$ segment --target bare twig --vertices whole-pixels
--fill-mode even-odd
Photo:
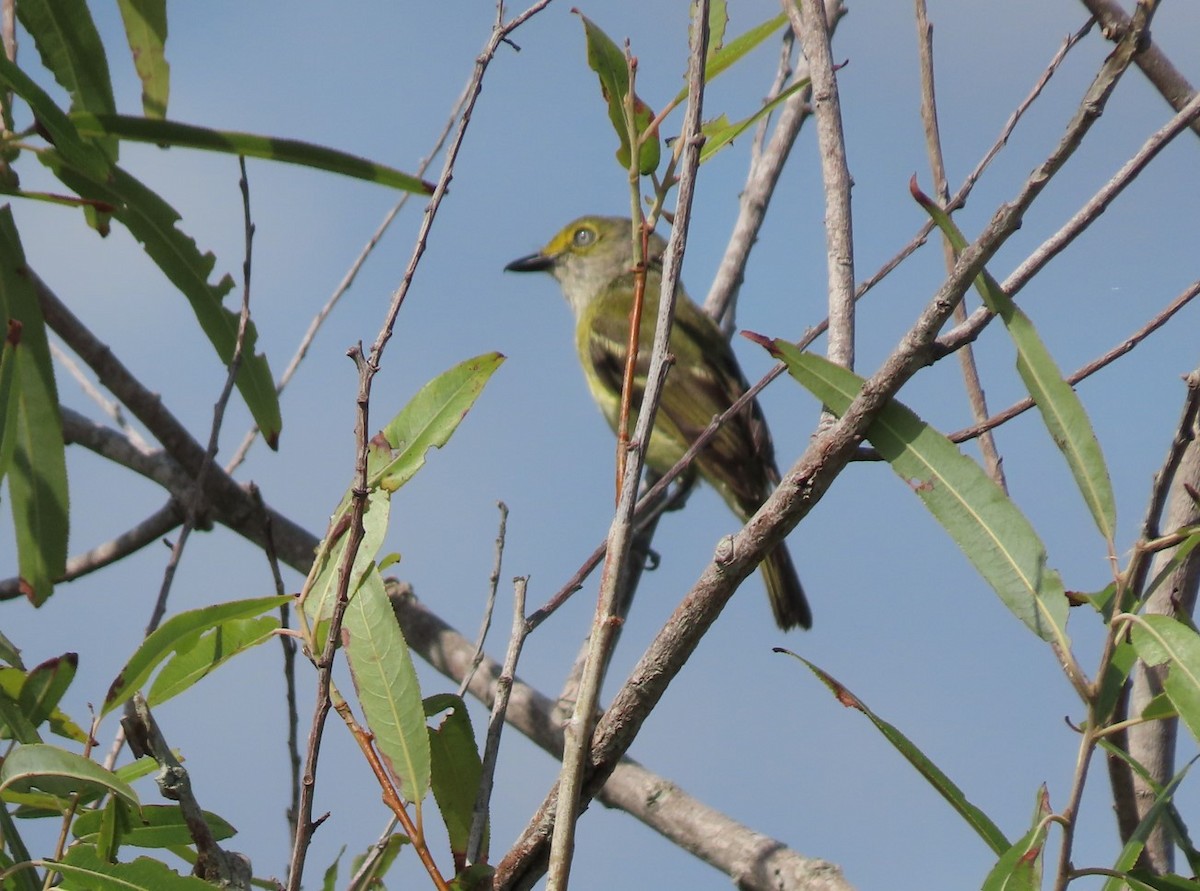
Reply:
[[[824,4],[807,3],[797,4],[789,0],[781,0],[809,64],[820,161],[824,184],[829,318],[827,355],[831,361],[850,369],[854,367],[855,341],[853,227],[850,195],[851,181],[846,155],[840,101]]]
[[[1200,95],[1196,95],[1180,112],[1153,134],[1101,189],[1056,232],[1034,251],[1001,285],[1006,293],[1013,296],[1054,257],[1060,253],[1092,224],[1157,155],[1194,120],[1200,117]],[[939,342],[944,350],[951,350],[975,338],[991,317],[985,307],[975,311],[965,323],[948,332]]]
[[[680,137],[682,160],[676,209],[663,265],[657,321],[644,394],[633,434],[637,447],[631,454],[621,484],[620,498],[610,532],[598,603],[589,638],[589,650],[573,714],[567,725],[563,765],[553,804],[557,817],[553,823],[547,891],[566,891],[573,850],[575,823],[580,811],[585,762],[589,757],[601,683],[610,658],[633,534],[633,512],[647,446],[668,365],[668,344],[684,247],[686,241],[700,150],[705,61],[708,43],[708,1],[701,0],[693,9],[692,43],[688,67],[688,101]]]
[[[121,721],[135,756],[149,755],[161,766],[157,780],[162,796],[178,803],[197,851],[195,874],[222,887],[247,891],[251,888],[252,871],[250,861],[242,854],[226,852],[220,847],[208,826],[201,808],[193,793],[188,773],[175,756],[154,719],[144,697],[139,693],[132,699],[132,713]]]
[[[482,761],[480,784],[473,813],[466,854],[468,864],[486,861],[486,852],[483,846],[501,736],[521,651],[528,632],[525,617],[527,578],[519,577],[514,580],[513,622],[503,667],[496,681],[495,695],[492,703]],[[467,691],[484,654],[477,651],[470,670],[460,682],[460,696]]]
[[[1157,45],[1149,34],[1143,38],[1143,46],[1133,61],[1173,109],[1178,111],[1193,98],[1195,90]],[[1116,43],[1133,25],[1133,20],[1116,0],[1080,0],[1100,24],[1106,37]],[[1200,123],[1193,120],[1190,126],[1200,136]]]
[[[949,204],[949,192],[939,128],[933,62],[933,27],[928,18],[925,0],[915,0],[921,84],[921,113],[925,131],[926,147],[936,192],[943,206]],[[958,352],[958,356],[970,407],[976,422],[985,422],[989,414],[972,347],[968,346]],[[1002,490],[1008,491],[1000,457],[991,430],[982,433],[979,438],[980,450],[988,473]],[[955,252],[947,237],[943,237],[942,244],[947,272],[953,267]],[[955,307],[953,318],[957,324],[965,321],[967,313],[962,303]]]
[[[486,638],[490,627],[498,589],[505,543],[508,509],[505,503],[501,501],[496,503],[500,514],[499,525],[495,546],[495,557],[493,567],[488,580],[488,593],[485,601],[483,618],[476,642],[476,666],[483,659]],[[469,673],[460,683],[458,695],[463,696],[472,676]],[[522,622],[524,625],[524,606],[522,606]]]
[[[104,395],[92,382],[69,354],[58,346],[56,342],[50,341],[50,349],[54,358],[76,381],[86,396],[94,402],[117,426],[132,447],[146,453],[150,452],[151,448],[138,431],[128,421],[120,404]]]
[[[237,334],[224,385],[215,405],[208,444],[193,484],[183,503],[185,518],[167,564],[157,598],[145,631],[146,636],[156,630],[166,611],[167,600],[174,577],[190,534],[196,526],[204,502],[203,493],[205,479],[211,468],[219,446],[220,434],[226,407],[231,396],[242,364],[245,340],[250,318],[250,292],[254,227],[250,210],[249,188],[244,157],[239,155],[240,178],[239,183],[243,201],[245,250],[243,265],[243,296]]]
[[[539,0],[507,23],[502,22],[503,3],[497,5],[497,19],[487,44],[476,60],[459,123],[444,160],[442,172],[424,212],[413,250],[400,283],[393,293],[378,334],[368,356],[364,356],[360,345],[350,351],[359,373],[355,435],[357,447],[355,477],[346,550],[339,577],[338,596],[330,622],[325,651],[318,660],[317,702],[314,711],[298,817],[298,825],[289,872],[288,891],[298,891],[312,831],[317,827],[312,821],[312,807],[320,742],[330,706],[330,684],[333,658],[347,597],[352,564],[363,536],[362,520],[367,496],[367,465],[370,397],[374,376],[378,372],[385,347],[392,335],[396,319],[407,295],[426,245],[432,226],[445,195],[488,67],[496,51],[514,30],[548,4],[550,0]],[[426,864],[435,883],[439,879],[431,862]]]
[[[833,865],[804,857],[781,842],[757,832],[697,800],[669,780],[628,758],[621,760],[598,797],[607,805],[621,808],[671,841],[734,879],[738,887],[747,891],[772,891],[820,888],[830,891],[851,891]],[[407,641],[438,671],[455,681],[463,677],[473,661],[473,644],[420,603],[406,586],[388,581],[388,594]],[[507,722],[556,758],[562,756],[562,726],[554,720],[556,702],[514,677],[506,717]],[[500,692],[501,665],[486,658],[472,681],[469,692],[487,706]],[[819,874],[826,885],[812,884]]]

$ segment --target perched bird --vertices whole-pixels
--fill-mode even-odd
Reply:
[[[505,271],[525,272],[544,271],[554,276],[575,315],[577,352],[592,396],[614,430],[618,428],[620,400],[634,290],[631,224],[629,218],[589,216],[575,220],[555,235],[540,252],[509,262]],[[646,464],[658,473],[669,470],[705,428],[749,388],[729,344],[713,320],[685,295],[680,285],[669,347],[676,360],[665,380],[655,424],[646,453]],[[780,478],[769,432],[757,399],[723,425],[696,458],[694,465],[743,522],[756,512]],[[760,564],[775,619],[781,629],[811,626],[811,613],[787,547],[782,543]],[[662,258],[667,243],[658,234],[650,235],[633,404],[634,417],[643,397],[661,289]]]

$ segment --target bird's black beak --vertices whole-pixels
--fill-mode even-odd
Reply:
[[[505,271],[524,272],[537,272],[550,270],[554,263],[554,258],[541,253],[535,253],[512,261],[504,267]]]

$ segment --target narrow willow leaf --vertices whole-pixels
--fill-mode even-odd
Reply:
[[[758,122],[764,115],[768,114],[797,91],[808,86],[811,80],[806,78],[792,85],[747,118],[732,124],[723,116],[701,128],[706,138],[700,154],[700,162],[703,163],[727,146],[736,138]]]
[[[432,762],[432,790],[448,834],[451,851],[459,868],[465,864],[466,850],[482,773],[482,764],[466,705],[458,695],[438,694],[424,699],[425,713],[430,717],[440,713],[446,714],[436,728],[429,727]],[[482,850],[487,851],[486,839]]]
[[[366,722],[382,759],[399,785],[400,794],[419,809],[430,784],[431,758],[423,704],[412,658],[384,590],[383,582],[377,572],[369,572],[347,606],[342,629],[343,646]]]
[[[1067,461],[1078,488],[1100,532],[1110,544],[1114,541],[1116,526],[1115,498],[1103,453],[1081,400],[1068,383],[1028,317],[1009,297],[985,269],[976,279],[976,286],[986,306],[1003,321],[1017,350],[1017,369],[1053,440]],[[911,188],[914,196],[938,226],[956,251],[962,251],[968,243],[947,213],[916,189],[915,176]]]
[[[1044,818],[1050,813],[1044,785],[1039,791],[1038,802],[1031,829],[1016,843],[1001,855],[1000,859],[990,872],[982,886],[982,891],[1040,891],[1042,884],[1042,868],[1044,849],[1049,824]]]
[[[877,715],[857,696],[831,675],[811,662],[787,650],[777,647],[776,652],[786,653],[804,664],[834,695],[843,706],[858,710],[872,722],[885,738],[951,806],[996,854],[1000,854],[1010,848],[1010,843],[1003,833],[987,815],[969,801],[959,787],[908,738],[897,728]]]
[[[31,859],[29,852],[7,807],[0,807],[0,836],[4,843],[4,849],[0,850],[0,868],[6,868],[16,863],[28,863]],[[11,872],[6,881],[5,891],[33,891],[43,891],[41,878],[34,869],[22,869]]]
[[[18,18],[34,40],[43,64],[70,95],[72,110],[99,113],[113,113],[116,109],[107,59],[101,39],[85,0],[22,0],[17,9]],[[117,156],[117,141],[110,138],[99,141],[108,157],[115,162]]]
[[[1136,765],[1139,773],[1156,792],[1154,800],[1124,846],[1113,867],[1114,871],[1122,873],[1133,870],[1141,856],[1148,838],[1162,819],[1172,819],[1171,814],[1174,810],[1173,795],[1196,760],[1192,759],[1163,787],[1159,788],[1141,765]],[[1124,887],[1120,879],[1112,878],[1104,886],[1105,891],[1120,891]],[[1131,758],[1123,756],[1127,762],[1132,762]]]
[[[344,152],[302,141],[233,131],[216,130],[176,121],[118,115],[97,115],[80,113],[71,117],[80,134],[93,137],[110,136],[133,141],[155,144],[164,144],[264,159],[327,171],[420,195],[431,195],[435,188],[433,183],[381,164]]]
[[[87,845],[73,845],[66,853],[62,861],[46,863],[48,867],[61,874],[64,879],[59,887],[67,891],[151,891],[212,891],[214,885],[196,877],[180,875],[162,862],[146,857],[140,857],[129,863],[111,863],[99,857],[94,847]]]
[[[1194,737],[1200,740],[1200,637],[1195,630],[1169,616],[1149,614],[1143,616],[1133,626],[1132,641],[1139,657],[1149,665],[1167,665],[1168,669],[1163,684],[1164,691]]]
[[[7,320],[7,334],[0,349],[0,482],[6,477],[12,462],[17,440],[19,401],[17,395],[20,391],[19,376],[20,363],[16,355],[19,345],[22,325],[11,319],[4,294],[6,289],[0,286],[0,318]]]
[[[165,116],[168,102],[170,66],[166,60],[164,50],[168,32],[165,0],[118,0],[118,7],[120,11],[128,43],[138,76],[142,83],[142,105],[145,117],[161,119]]]
[[[0,303],[7,309],[10,333],[16,321],[20,332],[13,356],[19,368],[14,381],[17,405],[11,466],[8,473],[10,499],[16,536],[19,583],[22,593],[36,606],[44,602],[52,593],[54,581],[65,572],[69,531],[68,488],[64,443],[57,391],[44,319],[33,288],[25,271],[25,258],[10,207],[0,208]]]
[[[82,756],[50,745],[34,744],[19,746],[7,755],[0,769],[0,791],[22,792],[37,789],[62,797],[76,793],[99,790],[116,795],[135,808],[141,806],[137,796],[131,787],[112,772]]]
[[[62,181],[82,196],[104,202],[113,208],[112,214],[142,245],[146,253],[188,301],[203,331],[213,345],[222,363],[229,364],[233,357],[239,326],[239,314],[223,306],[222,301],[234,283],[227,274],[213,285],[208,280],[216,261],[210,252],[201,253],[193,240],[176,226],[181,217],[167,202],[128,173],[114,166],[102,182],[73,167],[57,151],[45,151],[38,156]],[[252,322],[247,325],[240,368],[236,380],[239,391],[263,434],[265,442],[273,449],[277,448],[281,425],[280,409],[274,382],[265,356],[255,353],[257,331]]]
[[[721,49],[728,24],[728,9],[724,0],[711,0],[708,6],[708,27],[709,31],[707,61],[711,61],[715,53]],[[699,0],[691,0],[689,12],[689,46],[693,45],[694,31],[699,10]]]
[[[867,438],[923,502],[1005,604],[1024,623],[1042,639],[1069,648],[1066,630],[1068,603],[1059,574],[1048,567],[1045,548],[1034,529],[1015,504],[976,463],[960,452],[952,442],[895,399],[882,409],[867,432]],[[861,389],[863,379],[819,356],[803,353],[783,340],[761,342],[788,365],[790,373],[836,414],[844,412]]]
[[[122,843],[133,847],[150,848],[166,848],[178,845],[190,845],[194,843],[194,839],[188,828],[187,822],[177,805],[144,805],[141,810],[139,818],[124,835]],[[89,810],[79,815],[72,824],[72,833],[81,841],[92,842],[101,829],[103,814],[97,810]],[[219,815],[204,810],[204,821],[218,842],[236,835],[236,829]]]
[[[111,685],[101,710],[101,715],[107,714],[130,698],[141,686],[160,663],[173,653],[190,649],[205,632],[230,620],[257,616],[292,602],[291,596],[271,596],[211,605],[175,615],[146,637]]]
[[[156,706],[181,693],[237,655],[272,638],[279,625],[279,618],[268,616],[234,619],[223,622],[201,635],[191,647],[180,651],[166,663],[156,677],[146,698],[149,705]]]
[[[376,482],[389,492],[394,492],[410,479],[424,464],[426,453],[432,448],[440,448],[447,442],[494,372],[503,363],[505,356],[492,352],[462,362],[427,383],[383,430],[383,435],[394,454],[385,466],[372,473],[372,485]]]
[[[5,56],[0,53],[0,83],[17,94],[29,105],[37,120],[40,128],[46,133],[57,151],[73,166],[83,171],[91,178],[103,180],[111,167],[111,162],[93,140],[83,138],[65,112],[52,100],[48,94]]]
[[[787,15],[782,13],[740,35],[728,43],[720,46],[714,51],[711,46],[705,70],[705,81],[710,82],[759,45],[787,23]],[[677,105],[686,99],[688,91],[686,85],[675,97],[674,101]]]
[[[606,33],[576,9],[585,29],[588,64],[599,78],[603,98],[607,105],[610,121],[618,136],[619,144],[616,157],[623,169],[630,169],[631,155],[630,130],[626,118],[626,101],[630,92],[629,72],[624,53]],[[641,140],[638,156],[638,172],[646,176],[656,170],[660,161],[661,145],[657,131],[647,133],[648,127],[655,116],[653,112],[635,93],[632,98],[635,130]]]

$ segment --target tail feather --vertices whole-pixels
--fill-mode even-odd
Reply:
[[[760,565],[774,617],[778,626],[785,631],[795,627],[810,628],[812,623],[811,611],[786,544],[782,543],[769,554]]]

